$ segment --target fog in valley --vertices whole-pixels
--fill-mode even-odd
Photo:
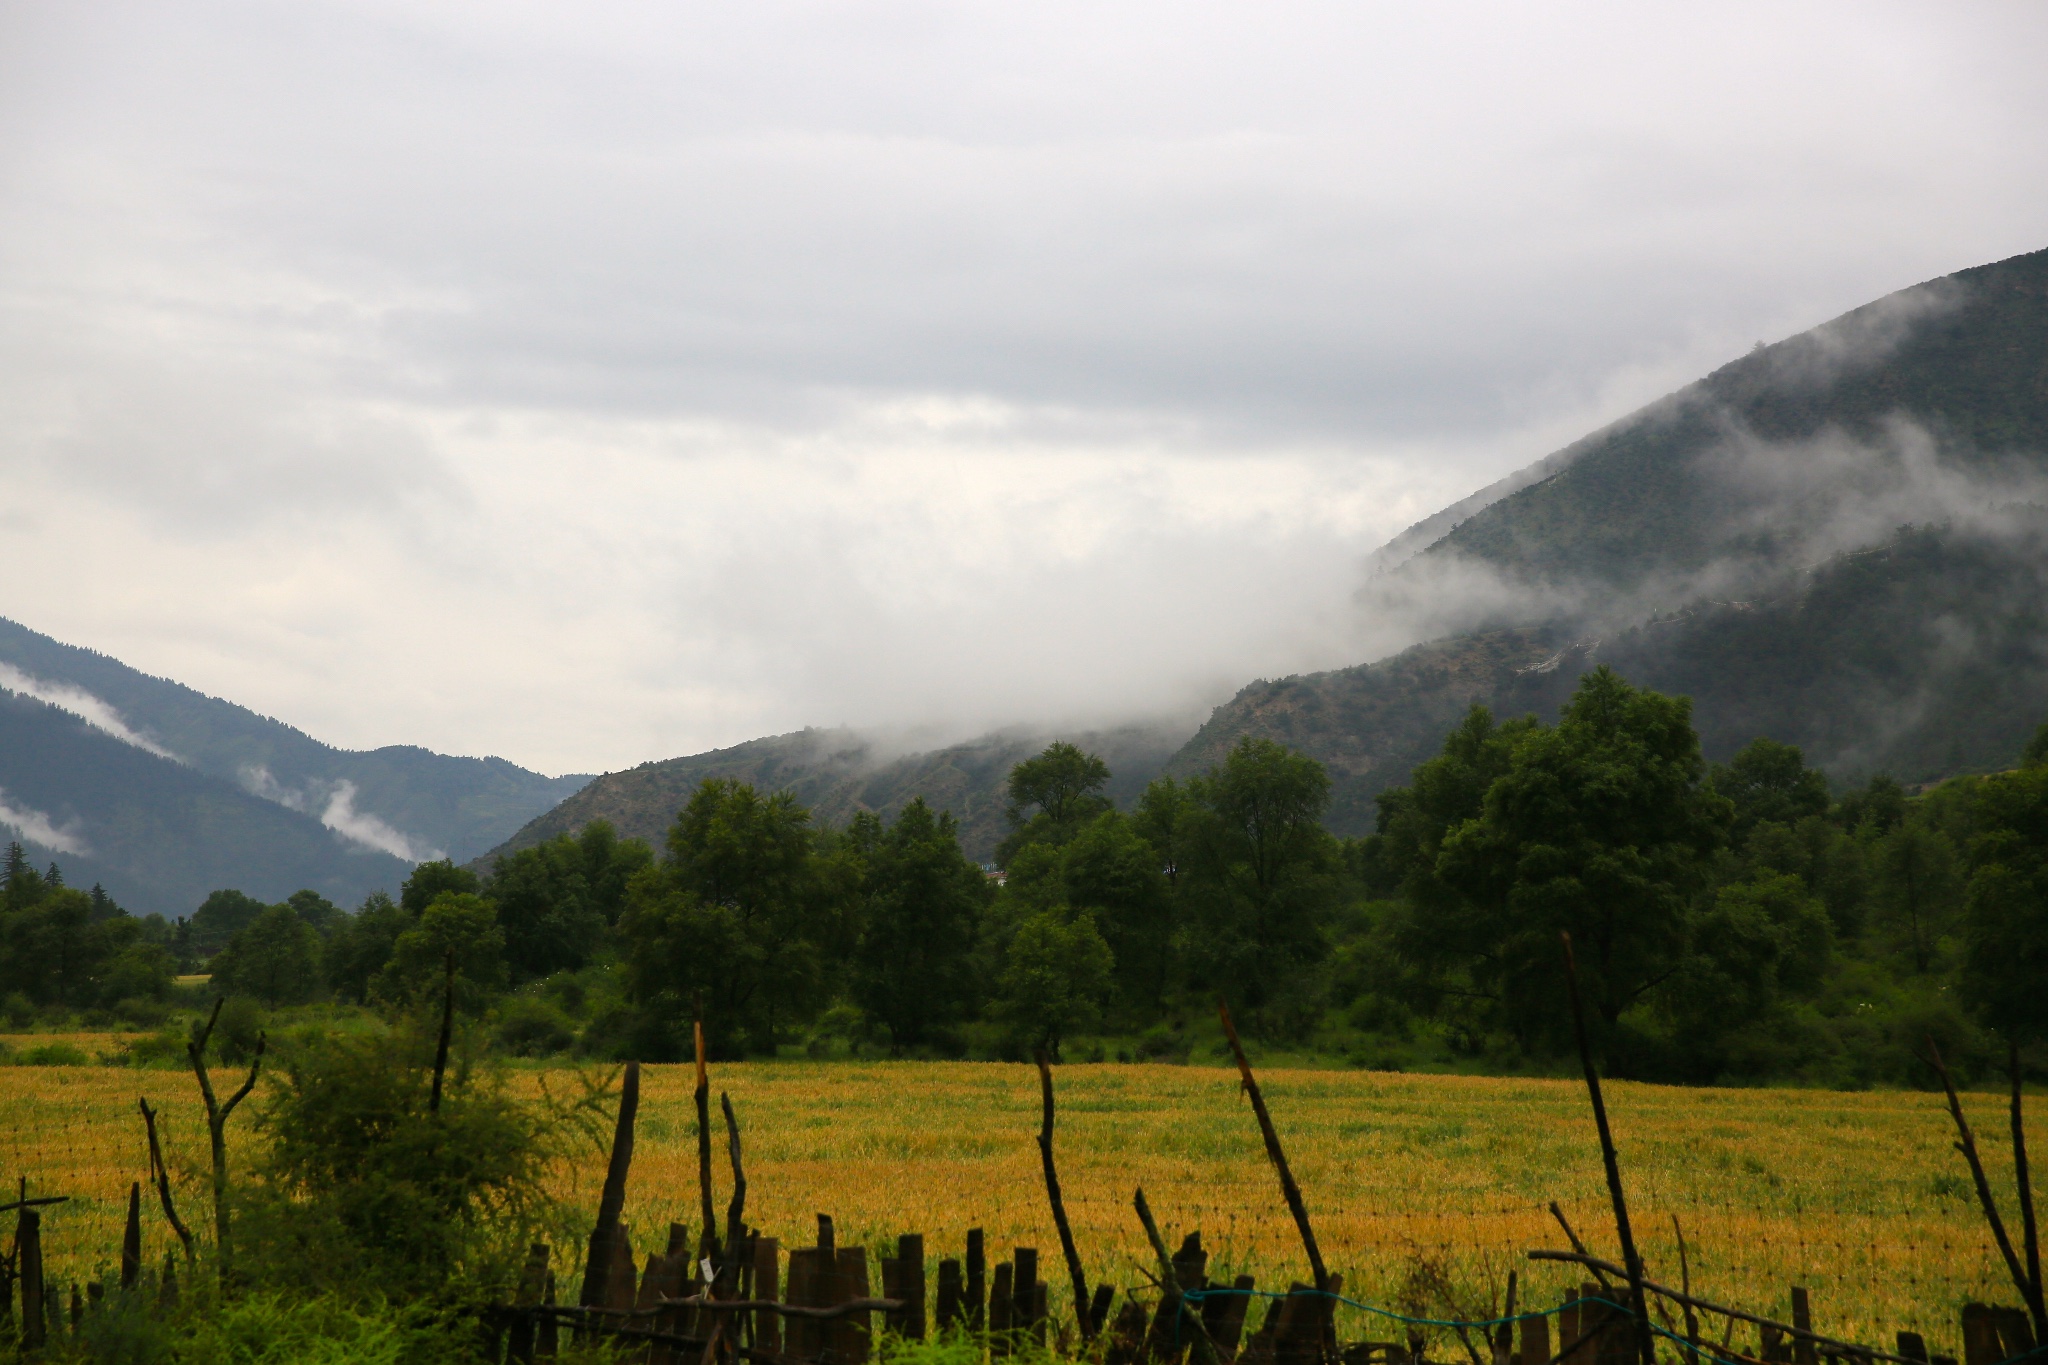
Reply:
[[[1914,282],[2039,247],[2048,183],[2033,175],[2048,124],[2035,64],[2048,21],[2036,7],[1726,6],[1699,15],[1622,6],[1230,9],[761,5],[733,11],[318,4],[9,9],[0,40],[0,615],[283,718],[330,743],[499,754],[546,772],[606,770],[810,725],[863,727],[907,748],[999,726],[1195,720],[1250,678],[1352,664],[1479,619],[1589,604],[1572,584],[1528,590],[1473,565],[1372,560],[1404,528],[1725,362]],[[1927,432],[1902,424],[1881,440],[1823,437],[1789,450],[1730,429],[1721,459],[1779,566],[1838,553],[1899,522],[1982,517],[2041,492],[2006,469],[1945,463]],[[1744,585],[1679,577],[1636,585],[1629,611]],[[1807,358],[1819,374],[1890,342],[1881,325]],[[1823,508],[1801,494],[1846,460],[1869,474]],[[339,788],[301,798],[333,823],[362,822]]]

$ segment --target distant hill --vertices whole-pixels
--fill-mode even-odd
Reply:
[[[2037,481],[2048,463],[2048,251],[2040,251],[1913,286],[1780,343],[1757,350],[1538,463],[1543,477],[1514,486],[1430,539],[1411,564],[1481,563],[1524,583],[1634,590],[1647,584],[1683,586],[1708,575],[1724,586],[1738,573],[1812,562],[1869,540],[1970,490]]]
[[[1465,627],[1374,664],[1250,685],[1214,714],[1167,768],[1195,772],[1247,733],[1271,736],[1315,754],[1335,777],[1334,827],[1347,834],[1372,828],[1372,797],[1437,749],[1451,721],[1472,702],[1550,717],[1585,668],[1607,661],[1636,682],[1692,697],[1706,752],[1721,758],[1759,734],[1798,744],[1839,779],[1885,772],[1916,780],[2006,764],[2048,712],[2048,513],[2048,252],[2037,252],[1914,287],[1736,361],[1404,533],[1378,555],[1367,603]]]
[[[271,902],[306,887],[351,908],[373,889],[395,890],[411,866],[393,855],[344,840],[307,815],[252,795],[235,784],[162,758],[107,734],[66,711],[19,694],[0,692],[0,825],[0,839],[21,838],[37,862],[58,862],[69,884],[84,887],[100,882],[114,899],[135,914],[189,915],[212,890],[231,886]]]
[[[0,701],[9,702],[15,742],[0,744],[0,799],[22,814],[72,822],[84,844],[123,869],[107,888],[131,907],[183,913],[198,903],[185,898],[197,868],[227,868],[227,851],[239,850],[249,878],[298,877],[284,892],[335,878],[334,885],[393,886],[412,862],[431,857],[472,858],[582,786],[587,776],[546,777],[500,759],[451,757],[408,745],[360,752],[333,748],[288,725],[0,619]],[[161,806],[158,818],[186,842],[166,846],[135,823],[142,808],[117,796],[130,788],[111,781],[115,772]],[[214,884],[256,892],[256,884],[229,877]]]
[[[1123,805],[1133,801],[1185,739],[1186,728],[1131,726],[1111,730],[1057,735],[1025,730],[1001,732],[960,744],[909,754],[894,753],[851,730],[806,730],[691,756],[647,763],[628,771],[602,776],[475,862],[482,869],[494,859],[604,817],[624,835],[641,838],[659,848],[677,812],[704,778],[734,778],[767,790],[788,790],[810,808],[819,823],[841,826],[862,810],[892,817],[918,795],[955,816],[968,857],[986,862],[1007,828],[1003,818],[1009,769],[1056,738],[1067,738],[1104,756],[1113,771],[1109,794]]]
[[[1245,734],[1266,735],[1314,754],[1334,775],[1333,827],[1350,835],[1372,828],[1375,795],[1433,753],[1469,704],[1551,716],[1585,669],[1604,660],[1643,684],[1694,697],[1704,745],[1719,758],[1761,733],[1799,744],[1839,778],[1885,771],[1916,779],[2004,763],[2048,710],[2048,633],[2040,614],[2048,556],[2035,503],[2048,499],[2048,255],[2041,251],[1912,287],[1746,356],[1421,521],[1373,555],[1365,609],[1436,627],[1437,639],[1355,668],[1249,684],[1169,756],[1157,731],[1074,737],[1108,756],[1125,803],[1155,774],[1202,772]],[[888,759],[849,731],[805,731],[608,775],[521,830],[492,857],[604,816],[626,832],[656,841],[701,778],[724,775],[795,793],[829,822],[863,808],[892,812],[918,792],[956,813],[972,856],[986,857],[1000,835],[1004,775],[1043,741],[1002,735],[947,749]]]
[[[2048,717],[2048,509],[2016,509],[2006,535],[1941,526],[1903,529],[1883,542],[1794,574],[1751,600],[1703,600],[1605,636],[1577,636],[1566,623],[1485,631],[1421,645],[1379,663],[1250,685],[1216,713],[1168,766],[1168,772],[1199,772],[1246,733],[1274,739],[1314,754],[1333,774],[1332,829],[1347,836],[1372,831],[1373,797],[1440,750],[1444,736],[1469,704],[1484,703],[1501,716],[1533,713],[1551,721],[1584,671],[1605,662],[1638,684],[1690,698],[1707,757],[1721,761],[1759,734],[1802,746],[1809,759],[1841,780],[1860,780],[1884,771],[1910,783],[2009,766],[2025,738]]]

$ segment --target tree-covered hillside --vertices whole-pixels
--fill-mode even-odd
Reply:
[[[1422,559],[1483,561],[1518,579],[1629,588],[1662,574],[1693,574],[1730,559],[1771,565],[1798,548],[1855,494],[1868,492],[1873,468],[1900,454],[1902,421],[1924,433],[1941,463],[1979,478],[2048,470],[2048,251],[2039,251],[1922,284],[1864,306],[1831,323],[1754,352],[1562,452],[1559,471],[1476,512],[1428,547]]]
[[[488,848],[583,785],[587,776],[545,777],[499,758],[454,757],[403,744],[365,752],[335,749],[291,726],[169,680],[149,676],[113,658],[52,639],[0,618],[0,690],[61,697],[66,705],[105,708],[152,752],[269,801],[322,817],[346,784],[346,815],[381,823],[386,852],[403,845],[417,852],[468,858]],[[0,788],[26,780],[20,756],[0,753]],[[69,767],[85,760],[81,755],[62,760]]]
[[[526,825],[475,865],[603,820],[624,836],[658,844],[679,809],[705,778],[723,778],[794,796],[821,820],[841,826],[863,811],[892,818],[917,797],[953,818],[969,857],[988,861],[1002,835],[1008,771],[1042,745],[1045,737],[1030,731],[1000,732],[944,748],[901,754],[853,731],[812,729],[685,757],[659,761],[596,779],[574,796]],[[1111,758],[1116,772],[1109,794],[1119,802],[1134,799],[1186,737],[1186,730],[1135,724],[1113,730],[1082,732],[1077,738]]]
[[[142,913],[187,916],[218,887],[240,887],[271,900],[308,887],[340,903],[353,904],[378,888],[397,886],[410,866],[391,855],[344,840],[308,815],[253,796],[238,786],[123,743],[64,711],[27,697],[0,692],[0,797],[17,815],[34,812],[53,826],[42,841],[31,840],[39,857],[60,859],[80,884],[101,883],[116,900]]]

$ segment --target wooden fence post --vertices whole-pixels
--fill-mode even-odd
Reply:
[[[21,1341],[24,1350],[40,1350],[47,1342],[44,1269],[40,1238],[40,1215],[35,1209],[23,1207],[18,1214],[16,1237],[17,1274],[20,1284],[22,1311]]]

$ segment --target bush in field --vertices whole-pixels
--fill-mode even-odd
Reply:
[[[547,1106],[518,1103],[486,1074],[461,1060],[449,1068],[437,1108],[432,1095],[433,1038],[409,1028],[386,1033],[311,1039],[285,1058],[282,1079],[257,1120],[269,1143],[247,1226],[272,1245],[268,1264],[303,1263],[316,1283],[325,1274],[345,1275],[351,1249],[365,1273],[385,1287],[438,1280],[499,1240],[517,1236],[547,1210],[543,1181],[554,1153],[561,1114]]]

